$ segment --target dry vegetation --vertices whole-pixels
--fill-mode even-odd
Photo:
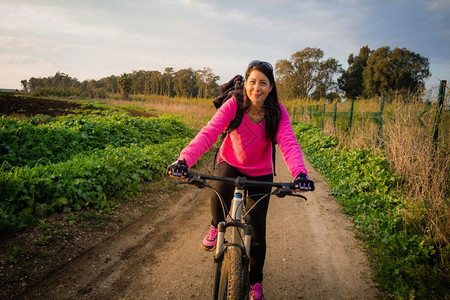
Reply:
[[[439,130],[439,139],[436,148],[433,142],[433,132],[436,110],[435,105],[427,110],[424,103],[406,103],[394,100],[390,103],[385,103],[383,118],[382,137],[380,137],[380,129],[373,120],[373,113],[380,110],[380,100],[363,100],[355,103],[353,125],[350,131],[346,130],[348,120],[338,119],[335,125],[330,115],[335,105],[327,105],[328,118],[322,120],[318,118],[311,118],[308,114],[298,115],[297,120],[308,122],[315,121],[321,123],[326,134],[338,136],[340,146],[367,148],[375,152],[383,151],[388,158],[391,166],[402,179],[398,187],[404,191],[405,196],[404,203],[406,208],[404,212],[407,222],[406,226],[413,226],[420,231],[434,239],[437,250],[443,254],[442,259],[449,255],[450,243],[450,214],[449,199],[450,189],[449,185],[450,175],[450,144],[449,140],[450,124],[450,118],[448,110],[443,112]],[[337,112],[350,111],[350,103],[340,103]],[[419,117],[423,124],[419,121]]]
[[[110,104],[116,106],[132,106],[156,111],[156,112],[161,113],[172,114],[181,116],[186,123],[193,127],[200,128],[209,120],[216,110],[212,104],[212,99],[201,99],[173,98],[162,96],[153,95],[147,96],[138,96],[132,95],[130,100],[122,100],[118,98],[102,99],[102,103]]]
[[[450,244],[449,200],[450,158],[450,144],[448,140],[450,129],[448,114],[441,122],[439,141],[436,149],[432,139],[433,126],[435,110],[430,110],[422,118],[426,127],[420,126],[417,117],[423,109],[423,105],[397,105],[392,107],[393,117],[386,120],[384,132],[385,138],[386,151],[392,166],[404,180],[403,188],[409,197],[404,201],[408,210],[404,212],[412,225],[418,227],[435,239],[440,249],[442,249]]]

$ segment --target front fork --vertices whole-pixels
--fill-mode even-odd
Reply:
[[[232,227],[231,243],[241,245],[242,230],[244,234],[244,246],[246,253],[247,257],[250,258],[250,251],[251,241],[252,229],[251,225],[246,224],[242,222],[243,200],[244,190],[236,186],[230,212],[231,217],[231,221],[227,222],[220,222],[218,225],[218,234],[216,248],[216,256],[219,256],[219,252],[220,253],[225,240],[225,232],[227,227]]]
[[[231,244],[238,245],[245,250],[245,257],[243,257],[243,263],[245,267],[245,285],[248,286],[248,268],[250,261],[250,253],[252,230],[252,226],[241,221],[241,216],[243,208],[243,195],[244,191],[242,189],[236,188],[232,203],[230,214],[232,217],[230,221],[226,222],[220,222],[218,225],[218,232],[215,257],[214,256],[215,265],[215,269],[213,293],[213,299],[218,299],[222,264],[228,243],[225,246],[225,234],[227,227],[232,227],[232,231]],[[242,230],[244,234],[243,245],[241,241]]]

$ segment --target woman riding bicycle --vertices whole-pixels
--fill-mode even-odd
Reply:
[[[287,110],[278,100],[272,65],[265,61],[254,60],[249,64],[245,74],[243,89],[234,92],[233,97],[224,103],[209,122],[180,154],[178,160],[168,167],[168,174],[174,177],[184,177],[197,160],[209,150],[235,117],[239,105],[244,111],[244,116],[241,123],[237,129],[227,134],[219,150],[217,160],[219,176],[232,177],[244,176],[248,179],[273,182],[272,145],[277,143],[296,184],[304,190],[314,190],[314,182],[308,178],[301,149],[295,137]],[[250,223],[253,228],[252,239],[250,251],[250,266],[249,279],[251,287],[249,299],[264,299],[262,292],[263,269],[266,252],[266,218],[270,197],[266,197],[255,206],[250,212]],[[212,218],[210,230],[202,242],[202,249],[212,251],[216,245],[218,223],[225,220],[218,196],[213,192],[211,198],[211,208]],[[234,185],[227,183],[218,183],[217,189],[229,208],[233,197]],[[253,206],[258,199],[252,195],[270,193],[272,188],[248,187],[248,205]]]

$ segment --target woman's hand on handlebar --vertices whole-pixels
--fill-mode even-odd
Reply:
[[[314,182],[305,174],[303,173],[301,173],[297,175],[293,182],[295,186],[295,190],[298,191],[314,191],[315,189]]]
[[[189,170],[189,168],[186,163],[184,159],[183,160],[179,160],[175,162],[168,166],[167,171],[167,173],[170,177],[175,178],[187,179]]]

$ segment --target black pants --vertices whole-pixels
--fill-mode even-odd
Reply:
[[[250,267],[249,280],[251,285],[262,282],[263,278],[263,270],[266,252],[266,220],[269,201],[268,195],[254,207],[250,212],[250,223],[253,229],[252,239],[250,253]],[[255,177],[248,176],[240,172],[235,168],[224,162],[218,164],[217,172],[219,176],[230,177],[245,176],[247,179],[273,182],[273,174]],[[211,199],[212,225],[217,228],[219,222],[224,221],[225,219],[220,201],[213,191]],[[234,184],[217,182],[215,187],[224,200],[229,210],[234,193]],[[252,197],[252,195],[270,193],[271,187],[247,187],[248,196],[247,203],[247,207],[252,207],[262,196],[256,196]]]

